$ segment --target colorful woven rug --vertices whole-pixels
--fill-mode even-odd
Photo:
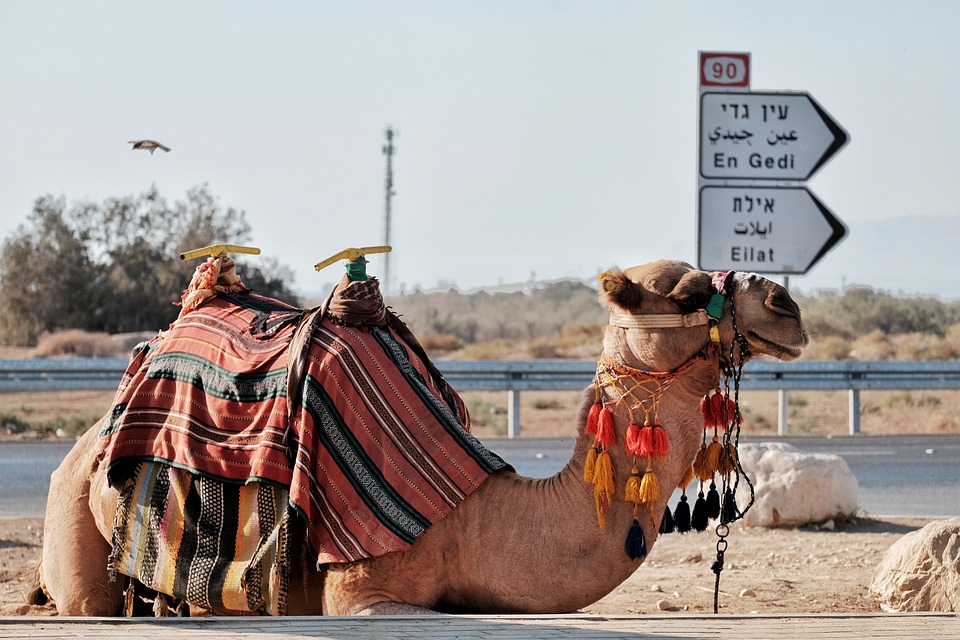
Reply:
[[[469,418],[462,400],[442,379],[420,349],[412,347],[405,328],[389,311],[381,326],[336,324],[328,316],[314,329],[305,355],[287,352],[303,312],[278,301],[247,293],[227,293],[208,299],[136,352],[123,378],[112,410],[101,430],[103,454],[112,485],[119,487],[135,476],[134,466],[142,460],[154,461],[232,486],[262,483],[289,491],[289,505],[306,521],[308,541],[318,564],[352,561],[407,548],[426,529],[449,513],[493,472],[508,466],[469,433]],[[290,358],[305,356],[302,391],[288,420],[287,373]]]
[[[289,573],[287,489],[260,482],[238,485],[228,484],[161,463],[146,461],[136,465],[134,473],[121,489],[109,569],[135,578],[148,587],[211,611],[248,611],[279,615],[285,612]]]

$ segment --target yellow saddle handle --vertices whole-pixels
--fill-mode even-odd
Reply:
[[[230,253],[240,253],[254,255],[258,255],[262,252],[259,248],[255,247],[227,244],[214,244],[208,246],[184,252],[180,254],[180,260],[188,260],[205,256],[211,256],[215,258],[225,257]]]

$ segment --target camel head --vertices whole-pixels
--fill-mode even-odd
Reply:
[[[736,272],[730,273],[700,271],[685,262],[662,260],[608,273],[601,275],[601,297],[611,311],[611,321],[606,330],[603,344],[605,356],[628,366],[655,371],[672,371],[703,351],[711,343],[710,326],[717,325],[720,355],[729,364],[760,355],[769,355],[784,360],[796,358],[808,341],[799,308],[784,287],[756,274]]]

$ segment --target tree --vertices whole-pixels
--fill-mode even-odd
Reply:
[[[72,328],[113,333],[164,328],[178,315],[175,305],[199,261],[180,262],[179,253],[214,243],[250,244],[251,231],[243,211],[222,207],[204,184],[188,191],[185,200],[169,205],[154,187],[142,195],[111,198],[100,204],[87,202],[74,204],[68,211],[63,200],[48,196],[37,199],[32,215],[14,237],[4,242],[0,258],[0,340],[13,344],[30,344],[44,331]],[[291,289],[292,271],[267,258],[256,265],[244,263],[239,272],[245,282],[261,294],[298,303]]]

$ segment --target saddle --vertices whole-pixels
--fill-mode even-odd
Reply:
[[[327,563],[353,561],[407,549],[430,526],[444,517],[494,472],[508,465],[471,435],[465,403],[447,383],[405,324],[383,304],[376,278],[356,283],[345,277],[320,307],[305,311],[232,285],[187,310],[164,332],[135,351],[101,431],[102,457],[111,485],[120,489],[111,568],[155,589],[207,608],[283,613],[285,599],[291,522],[303,526],[311,557],[318,568]]]

